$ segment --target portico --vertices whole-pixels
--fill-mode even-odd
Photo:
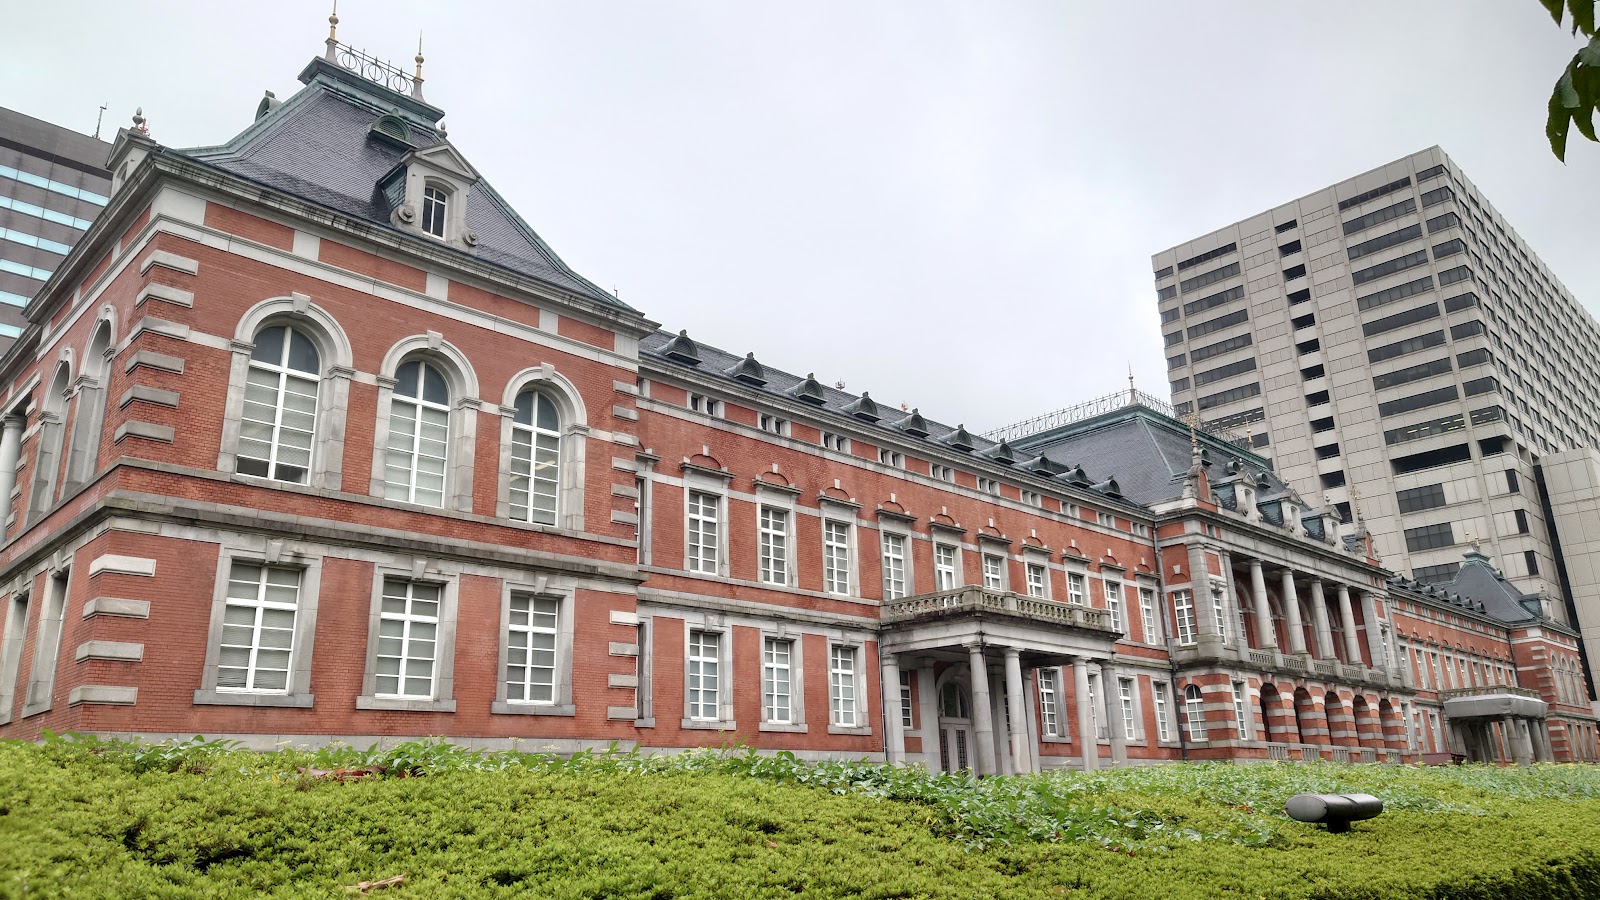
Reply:
[[[1084,769],[1099,767],[1094,718],[1087,702],[1091,669],[1105,686],[1118,684],[1113,645],[1119,636],[1106,610],[1024,596],[1005,591],[966,586],[885,603],[880,651],[884,685],[898,685],[903,668],[915,671],[920,694],[921,761],[931,769],[954,770],[967,768],[981,775],[1031,772],[1040,770],[1035,669],[1060,667],[1071,670],[1079,721],[1075,727]],[[908,762],[902,716],[888,715],[887,754],[890,762]],[[1113,764],[1127,759],[1121,729],[1108,728]],[[1096,700],[1105,704],[1106,722],[1119,720],[1114,690],[1102,689]],[[1065,692],[1065,685],[1054,685],[1053,690]]]

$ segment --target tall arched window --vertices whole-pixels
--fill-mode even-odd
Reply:
[[[388,442],[385,461],[385,496],[389,499],[443,507],[448,462],[450,389],[445,374],[436,366],[423,360],[411,360],[398,367],[390,410]]]
[[[249,363],[237,455],[237,472],[295,483],[307,483],[311,465],[320,380],[320,353],[310,337],[289,325],[270,325],[257,332]]]
[[[441,239],[446,237],[446,228],[449,194],[442,188],[432,185],[424,187],[421,225],[424,232]]]
[[[1196,741],[1207,741],[1207,730],[1203,698],[1200,689],[1194,685],[1189,685],[1185,690],[1186,709],[1190,739]]]
[[[561,421],[556,405],[549,397],[539,391],[525,390],[516,397],[513,422],[510,473],[510,517],[516,520],[549,525],[557,524],[557,501],[560,484],[560,459]]]

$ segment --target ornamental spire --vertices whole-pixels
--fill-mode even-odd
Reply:
[[[337,15],[337,0],[333,0],[332,12],[328,18],[329,26],[329,32],[326,42],[325,59],[331,62],[336,61],[336,47],[337,43],[336,30],[339,19]]]

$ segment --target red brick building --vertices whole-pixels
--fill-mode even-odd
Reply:
[[[444,735],[471,744],[572,750],[611,743],[665,749],[734,743],[811,755],[874,756],[989,772],[1185,759],[1595,758],[1595,730],[1573,635],[1473,556],[1449,593],[1391,579],[1365,547],[1334,538],[1332,511],[1302,501],[1264,459],[1217,434],[1194,431],[1133,392],[1009,441],[988,439],[673,335],[570,270],[451,144],[418,81],[392,71],[380,85],[351,70],[352,52],[331,40],[290,100],[263,99],[253,125],[220,146],[174,151],[133,130],[118,135],[111,203],[27,310],[28,328],[0,365],[0,495],[11,498],[0,555],[0,736],[34,738],[45,728],[122,735],[228,735],[259,745]]]

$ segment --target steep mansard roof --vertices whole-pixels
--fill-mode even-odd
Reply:
[[[444,112],[316,59],[300,76],[307,86],[284,103],[264,102],[260,118],[227,144],[175,152],[240,177],[386,229],[391,226],[392,205],[379,185],[409,151],[440,145],[448,140],[439,124]],[[478,244],[468,252],[472,257],[613,307],[631,309],[569,268],[485,180],[478,180],[471,191],[464,222],[478,237]],[[384,140],[371,134],[374,123],[388,114],[405,120],[406,140]]]
[[[1391,590],[1441,604],[1457,607],[1484,615],[1505,624],[1534,624],[1542,619],[1542,601],[1538,595],[1525,594],[1509,583],[1486,555],[1473,550],[1465,555],[1465,560],[1451,581],[1425,585],[1395,574],[1390,580]],[[1544,623],[1567,630],[1555,622]]]

